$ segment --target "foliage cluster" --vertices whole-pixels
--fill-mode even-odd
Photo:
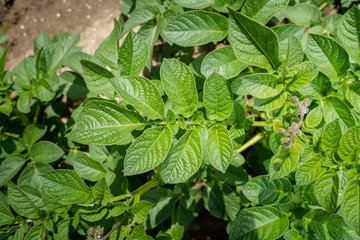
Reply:
[[[297,239],[360,239],[360,21],[360,10],[353,1],[348,0],[339,5],[331,1],[261,0],[123,0],[121,4],[122,15],[114,23],[113,31],[96,50],[94,56],[81,52],[78,33],[61,33],[52,38],[42,32],[34,41],[34,56],[27,57],[11,71],[4,70],[7,49],[0,50],[0,239],[129,239],[189,239],[188,231],[196,227],[196,218],[205,208],[212,216],[228,222],[227,230],[230,239]],[[326,15],[321,10],[334,8],[347,13]],[[7,36],[1,35],[0,41],[6,41]],[[131,30],[139,26],[137,33]]]

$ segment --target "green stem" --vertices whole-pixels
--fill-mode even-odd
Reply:
[[[124,222],[125,218],[123,217],[107,234],[103,237],[98,240],[105,240],[110,237],[111,234]]]
[[[320,6],[317,8],[321,11],[327,6],[328,2],[325,2]]]
[[[254,124],[253,122],[252,126],[257,127],[266,127],[270,125],[265,121],[254,121]]]
[[[241,153],[242,152],[251,146],[255,144],[259,141],[264,137],[264,133],[260,133],[256,135],[247,142],[241,146],[241,147],[236,150],[237,153]]]
[[[114,203],[115,202],[123,200],[131,197],[135,195],[141,195],[147,192],[153,188],[157,187],[159,185],[160,181],[159,179],[153,179],[138,188],[132,192],[127,194],[123,194],[112,198],[108,201]]]
[[[14,138],[19,138],[19,136],[20,135],[7,132],[4,132],[4,135],[7,136]]]
[[[33,124],[36,124],[38,120],[38,118],[40,111],[40,107],[41,107],[39,103],[36,107],[36,111],[33,119]]]

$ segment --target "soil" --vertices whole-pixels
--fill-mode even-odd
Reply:
[[[79,46],[83,46],[83,51],[92,54],[100,44],[110,33],[113,27],[113,19],[119,17],[120,11],[119,0],[0,0],[0,26],[8,23],[8,27],[4,34],[10,35],[10,40],[6,43],[9,47],[6,69],[10,70],[16,65],[20,63],[22,59],[33,54],[33,42],[37,35],[42,31],[46,32],[52,37],[56,34],[64,32],[68,32],[79,31],[81,36]]]

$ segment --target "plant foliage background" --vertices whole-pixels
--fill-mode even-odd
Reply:
[[[360,180],[359,176],[360,146],[360,11],[356,1],[338,1],[250,0],[149,0],[145,1],[123,0],[121,4],[122,15],[114,23],[114,29],[92,56],[81,51],[77,45],[79,33],[63,33],[51,38],[43,32],[34,41],[34,55],[25,59],[11,71],[4,70],[7,48],[0,50],[0,188],[0,239],[189,239],[187,231],[193,228],[199,213],[204,207],[212,216],[229,222],[226,229],[230,239],[360,239]],[[324,15],[324,7],[336,8],[340,14]],[[0,42],[5,42],[9,36],[1,35]],[[120,46],[119,39],[126,35]],[[132,29],[138,26],[136,34]]]

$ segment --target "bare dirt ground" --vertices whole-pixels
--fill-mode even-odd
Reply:
[[[0,0],[0,27],[8,22],[9,26],[4,33],[11,37],[5,46],[9,45],[9,51],[6,65],[6,69],[10,70],[16,65],[22,61],[25,57],[33,54],[33,42],[37,35],[42,31],[46,32],[52,37],[56,34],[63,32],[68,32],[79,31],[81,36],[79,46],[83,46],[83,51],[93,54],[95,50],[99,45],[110,33],[113,27],[113,19],[119,17],[120,13],[119,0]]]

